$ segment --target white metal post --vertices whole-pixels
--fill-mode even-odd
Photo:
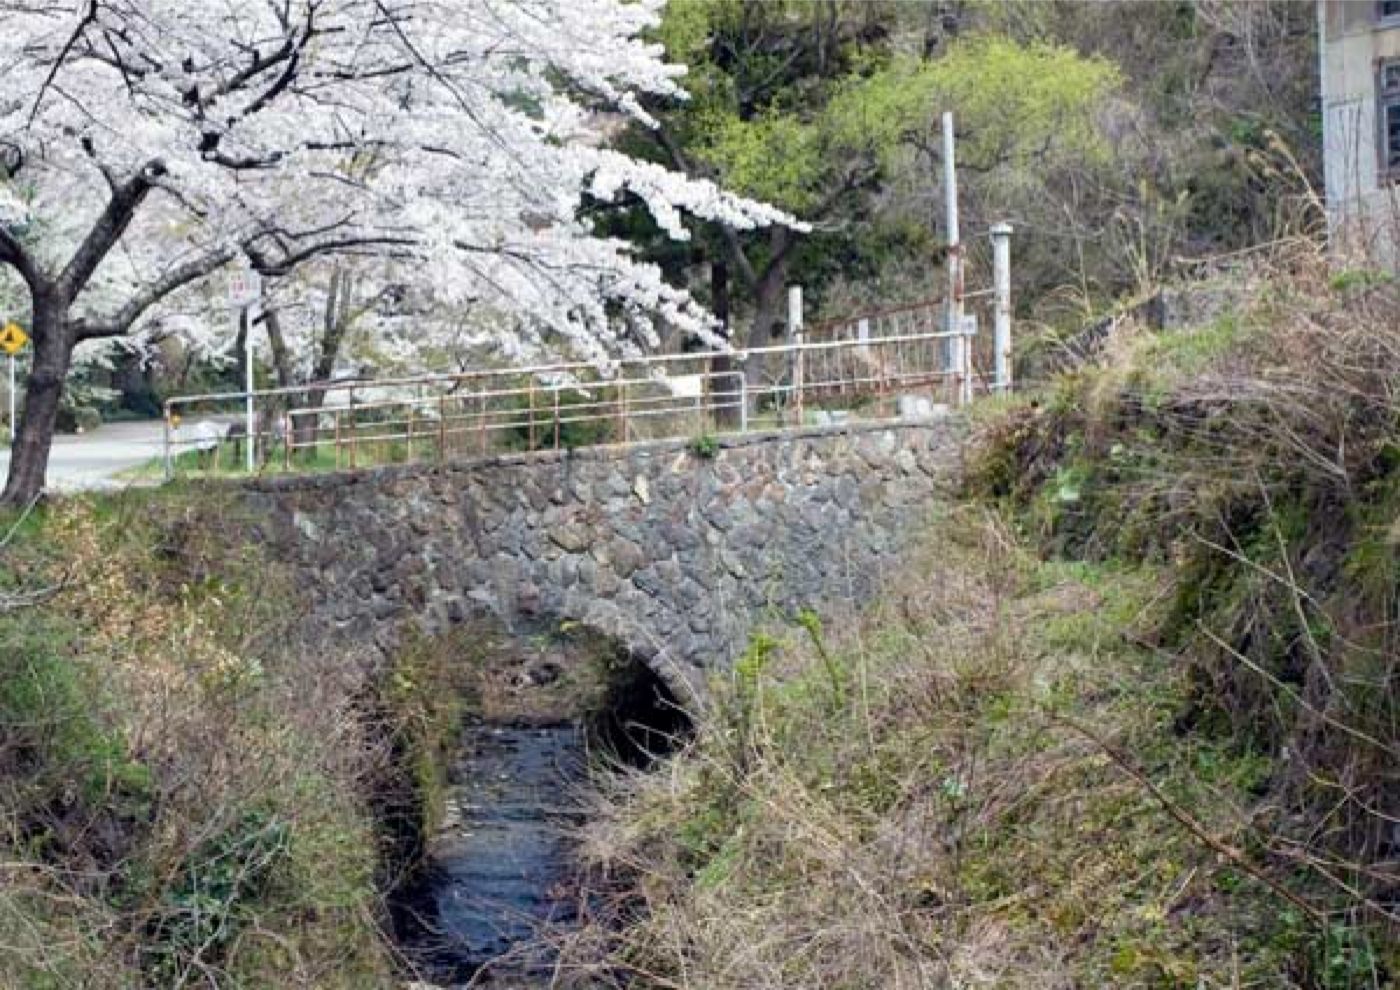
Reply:
[[[253,357],[254,320],[261,297],[261,276],[253,269],[243,268],[231,272],[228,288],[228,299],[230,307],[235,315],[235,332],[244,332],[245,387],[245,442],[247,450],[245,461],[247,471],[251,474],[255,466],[255,413],[253,392],[255,388]]]
[[[12,449],[15,443],[17,433],[16,410],[16,358],[15,354],[9,354],[9,421],[10,443]]]
[[[163,444],[164,480],[168,482],[173,479],[172,432],[172,425],[171,421],[172,409],[168,402],[164,405]]]
[[[246,425],[245,446],[246,450],[245,459],[246,471],[251,474],[255,469],[254,443],[255,439],[255,406],[253,393],[255,388],[255,381],[253,361],[254,350],[253,343],[252,306],[243,306],[239,311],[245,337],[245,380],[246,403],[245,414]]]
[[[1013,388],[1010,269],[1010,239],[1013,229],[1010,224],[1002,222],[993,226],[990,231],[993,247],[994,335],[995,384],[998,391],[1006,392]]]
[[[957,377],[959,402],[967,403],[971,397],[971,348],[964,331],[964,282],[959,225],[953,113],[946,111],[942,114],[942,138],[947,236],[948,297],[946,304],[949,357],[949,369]]]
[[[788,326],[790,341],[794,346],[793,355],[792,380],[796,418],[796,425],[802,425],[803,411],[802,397],[804,382],[803,349],[804,333],[802,288],[799,284],[788,288]]]

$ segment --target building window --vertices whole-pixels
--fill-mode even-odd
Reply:
[[[1380,160],[1381,172],[1387,178],[1400,179],[1400,60],[1380,62],[1378,83],[1379,95],[1378,115]]]
[[[1376,6],[1377,18],[1383,26],[1400,25],[1400,0],[1378,0]]]

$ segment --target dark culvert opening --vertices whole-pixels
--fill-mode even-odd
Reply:
[[[644,769],[673,753],[690,738],[694,730],[692,719],[666,682],[631,650],[620,647],[613,652],[602,698],[587,727],[591,745],[606,758],[626,766]]]

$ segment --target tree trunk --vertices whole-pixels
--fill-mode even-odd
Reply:
[[[306,392],[301,405],[312,412],[305,414],[303,422],[298,428],[298,443],[314,445],[318,440],[320,411],[324,406],[327,396],[325,388],[315,387],[329,383],[334,372],[344,338],[355,316],[353,309],[358,281],[336,264],[332,273],[322,325],[322,334],[318,344]]]
[[[734,430],[739,428],[742,419],[739,404],[743,397],[737,394],[740,390],[733,360],[727,356],[720,356],[713,359],[711,368],[712,376],[711,389],[722,396],[715,411],[715,424],[719,430]],[[711,308],[722,328],[722,334],[727,342],[733,344],[730,320],[730,286],[727,265],[721,261],[712,261],[711,266]]]
[[[118,355],[115,361],[112,384],[121,394],[120,403],[122,408],[147,418],[159,418],[162,413],[161,404],[156,395],[156,391],[152,383],[149,368],[144,366],[139,356],[127,350]]]
[[[17,434],[12,446],[8,477],[0,502],[10,505],[25,505],[33,501],[44,489],[48,462],[64,385],[71,361],[73,345],[66,319],[66,307],[60,301],[44,296],[36,296],[33,301],[33,330],[34,357],[24,392],[24,405]]]
[[[281,327],[279,310],[269,307],[264,310],[264,319],[278,386],[288,390],[297,384],[291,356]],[[283,440],[300,449],[310,449],[316,443],[318,435],[315,414],[294,417],[291,423],[291,435]],[[279,400],[279,406],[286,411],[297,405],[320,405],[309,401],[313,393],[303,401],[299,401],[295,393],[288,393]]]
[[[279,387],[290,388],[296,384],[290,355],[280,323],[279,311],[273,307],[264,307],[264,321]]]
[[[756,312],[749,331],[748,348],[770,347],[778,342],[785,324],[784,308],[786,281],[786,265],[781,257],[765,269],[755,289]],[[749,357],[746,366],[746,377],[749,389],[755,389],[771,383],[769,374],[780,375],[783,370],[768,356]]]

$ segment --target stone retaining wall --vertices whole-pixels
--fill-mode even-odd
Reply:
[[[675,687],[700,683],[703,671],[732,661],[756,620],[802,608],[861,602],[869,595],[935,499],[954,483],[962,459],[962,421],[949,418],[925,423],[869,424],[722,439],[708,458],[682,442],[514,455],[436,466],[406,466],[345,473],[264,479],[246,484],[243,493],[260,536],[297,571],[318,631],[388,644],[404,619],[416,621],[431,633],[480,613],[490,613],[514,629],[542,629],[578,622],[627,645]]]

